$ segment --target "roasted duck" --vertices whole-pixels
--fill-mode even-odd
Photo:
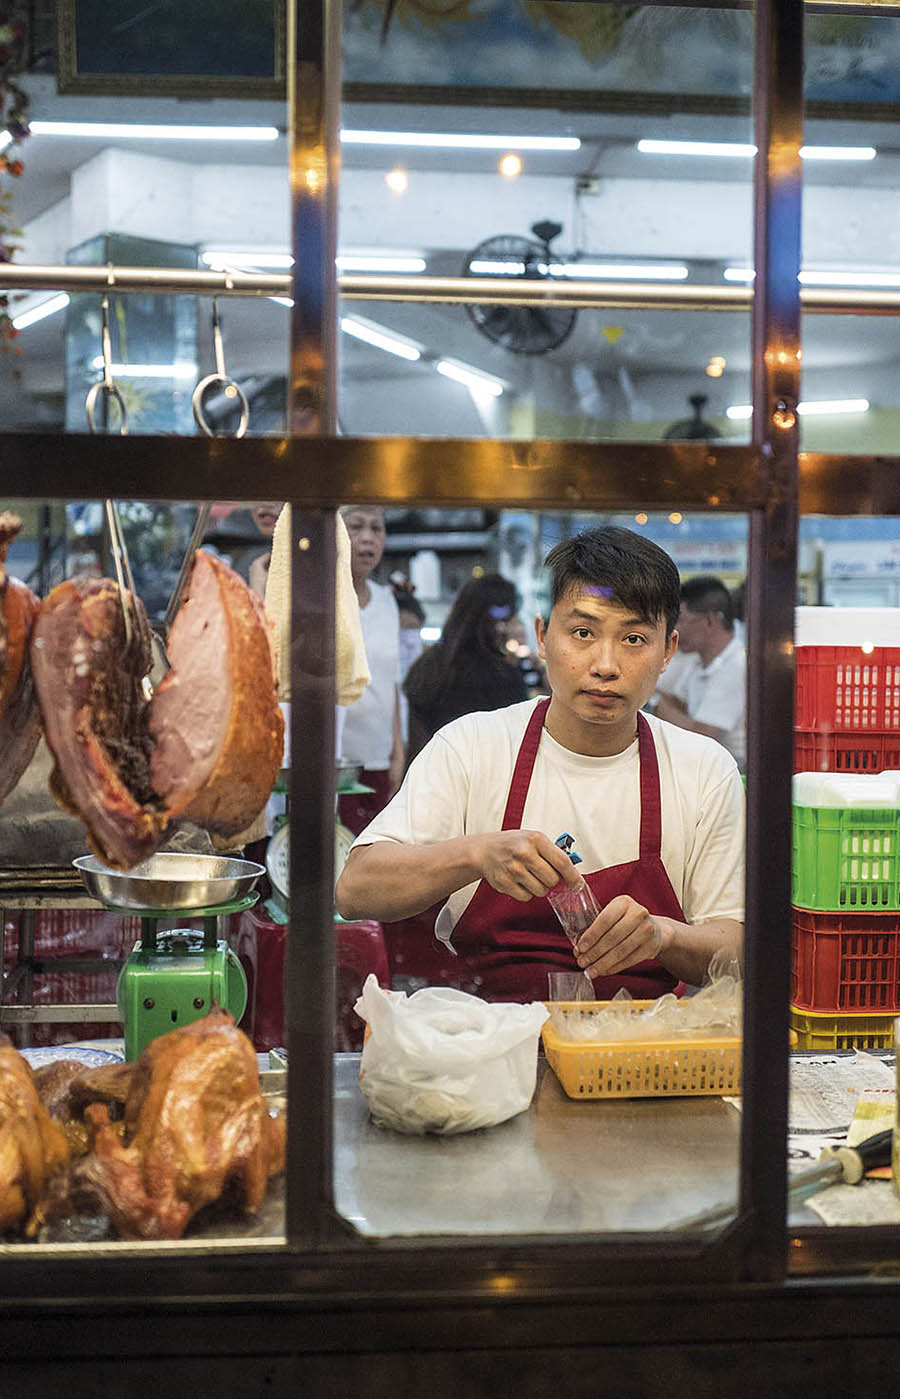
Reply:
[[[31,761],[40,738],[40,715],[34,689],[28,652],[33,621],[40,605],[38,598],[28,587],[7,572],[5,562],[8,546],[21,529],[21,520],[10,512],[0,513],[0,803],[17,783]]]
[[[181,605],[166,644],[170,670],[148,704],[141,684],[151,665],[145,629],[135,628],[127,648],[119,587],[110,579],[78,579],[59,584],[42,604],[34,626],[31,647],[32,666],[46,734],[56,765],[50,786],[59,804],[83,820],[92,850],[111,868],[126,869],[152,855],[162,845],[171,819],[188,819],[221,836],[232,836],[249,826],[268,798],[281,764],[284,723],[277,704],[267,628],[259,599],[223,561],[202,550],[196,554]]]
[[[5,1035],[0,1034],[0,1234],[23,1231],[29,1236],[35,1233],[42,1217],[44,1204],[54,1179],[69,1161],[69,1150],[63,1128],[51,1118],[39,1099],[31,1068]]]
[[[153,1040],[136,1061],[125,1101],[124,1135],[121,1139],[104,1104],[92,1103],[84,1111],[94,1137],[89,1154],[73,1164],[69,1176],[70,1201],[77,1209],[106,1213],[121,1237],[136,1239],[172,1239],[180,1237],[194,1214],[222,1196],[249,1214],[262,1203],[269,1179],[283,1169],[285,1149],[285,1120],[271,1117],[261,1093],[255,1051],[228,1011],[216,1009],[203,1019]]]

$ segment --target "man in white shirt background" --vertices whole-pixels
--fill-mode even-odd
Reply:
[[[681,606],[678,624],[679,650],[687,658],[670,680],[668,674],[661,677],[654,711],[659,718],[717,740],[731,752],[742,772],[746,765],[746,658],[743,642],[736,636],[732,596],[720,579],[711,575],[701,575],[682,583]]]

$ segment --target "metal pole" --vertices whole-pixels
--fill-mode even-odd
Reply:
[[[342,299],[425,304],[494,304],[595,308],[747,312],[754,302],[754,288],[742,285],[635,283],[590,280],[569,282],[511,277],[438,277],[377,274],[345,274],[330,281]],[[31,291],[100,292],[113,288],[120,293],[155,292],[214,297],[285,298],[312,291],[306,253],[302,271],[294,274],[202,271],[153,267],[0,264],[0,291]],[[800,301],[806,313],[833,315],[900,315],[900,291],[801,287]],[[305,313],[301,310],[302,324],[309,324],[314,305],[307,300]],[[310,214],[318,199],[310,199],[305,213]],[[311,363],[306,371],[315,377]]]
[[[291,915],[285,990],[285,1017],[289,1067],[288,1120],[293,1125],[287,1178],[286,1233],[292,1246],[313,1244],[324,1235],[332,1197],[332,1095],[335,982],[334,936],[335,751],[335,511],[293,505],[291,512],[291,779],[290,791]],[[340,3],[295,0],[289,8],[289,86],[294,267],[288,419],[291,435],[336,433],[336,349],[337,293],[335,275],[340,34]]]
[[[786,1191],[785,1143],[787,1130],[791,872],[791,782],[793,750],[793,632],[797,554],[797,410],[800,381],[800,303],[797,278],[800,266],[803,22],[803,0],[758,0],[755,27],[755,101],[756,105],[755,230],[756,291],[752,321],[753,441],[768,477],[768,500],[764,510],[751,513],[748,567],[748,675],[747,1000],[744,1039],[741,1200],[744,1211],[753,1211],[747,1265],[750,1276],[760,1280],[780,1279],[785,1269]]]

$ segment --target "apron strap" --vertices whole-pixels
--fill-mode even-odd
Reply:
[[[659,769],[655,746],[650,726],[642,712],[638,711],[637,715],[639,747],[641,815],[639,848],[641,860],[654,856],[659,857],[661,853],[661,799]]]
[[[546,714],[550,702],[549,698],[540,702],[535,708],[529,720],[519,750],[511,779],[507,802],[501,826],[502,830],[521,830],[521,821]]]

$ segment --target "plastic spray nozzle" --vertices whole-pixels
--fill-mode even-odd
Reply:
[[[567,854],[573,864],[582,863],[582,858],[574,848],[574,838],[569,832],[564,832],[555,840],[554,844]]]

